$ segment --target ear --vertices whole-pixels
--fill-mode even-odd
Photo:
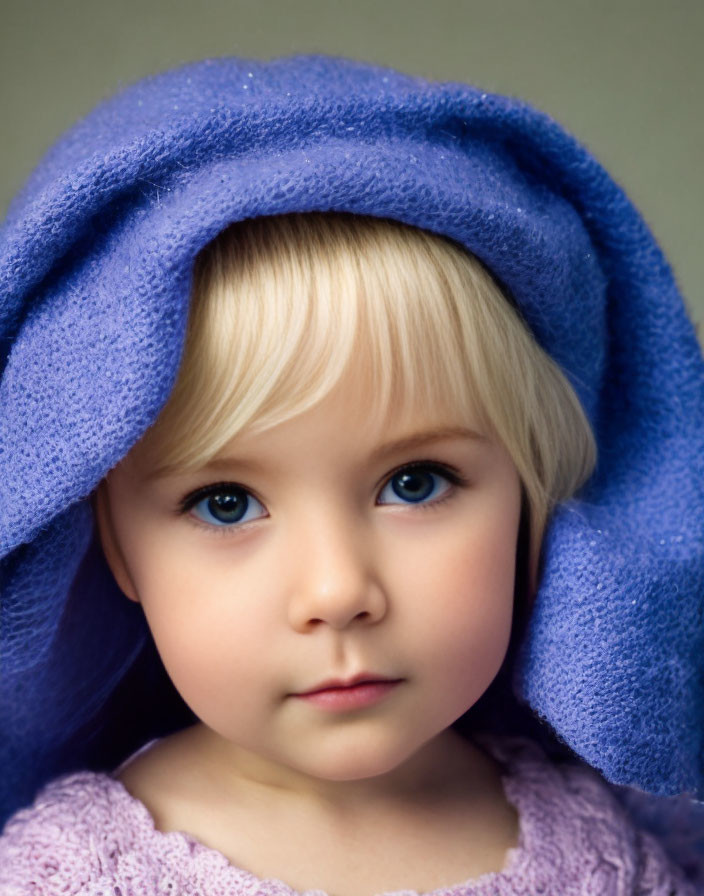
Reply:
[[[91,499],[100,541],[105,559],[118,586],[128,599],[139,603],[139,597],[130,576],[116,536],[110,506],[109,495],[106,482],[104,478],[99,484]]]

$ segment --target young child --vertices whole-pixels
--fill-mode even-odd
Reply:
[[[331,894],[694,894],[704,885],[695,846],[700,834],[702,682],[696,656],[701,645],[703,372],[701,353],[666,265],[642,222],[601,168],[551,121],[514,101],[332,58],[302,57],[265,63],[233,60],[199,63],[134,85],[76,126],[43,161],[9,212],[0,262],[6,346],[1,391],[2,568],[0,725],[3,768],[0,894]]]

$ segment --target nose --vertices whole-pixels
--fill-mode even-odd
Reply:
[[[325,521],[319,519],[299,533],[300,538],[296,540],[297,561],[295,565],[297,574],[291,588],[288,611],[290,624],[296,631],[307,632],[322,624],[341,631],[351,625],[371,625],[380,621],[387,613],[387,596],[379,577],[370,536],[329,518]]]

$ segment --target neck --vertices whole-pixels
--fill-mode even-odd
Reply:
[[[502,792],[498,768],[494,760],[472,743],[450,728],[442,732],[390,771],[375,776],[352,780],[332,780],[315,777],[291,768],[282,766],[225,740],[200,723],[188,731],[190,751],[199,756],[198,761],[212,786],[222,795],[240,802],[247,796],[258,801],[273,800],[308,806],[312,809],[335,816],[349,817],[368,811],[376,811],[381,807],[403,811],[456,799],[467,805],[468,800],[479,803]]]

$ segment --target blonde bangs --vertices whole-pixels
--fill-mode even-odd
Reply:
[[[204,249],[196,259],[186,340],[179,375],[167,404],[139,445],[159,458],[158,471],[198,469],[242,431],[263,431],[305,411],[326,397],[351,368],[363,370],[375,402],[369,409],[370,418],[416,407],[435,407],[441,394],[464,411],[470,398],[461,360],[463,350],[449,282],[443,276],[441,259],[432,243],[441,239],[395,222],[351,215],[310,213],[253,219],[232,225]]]

